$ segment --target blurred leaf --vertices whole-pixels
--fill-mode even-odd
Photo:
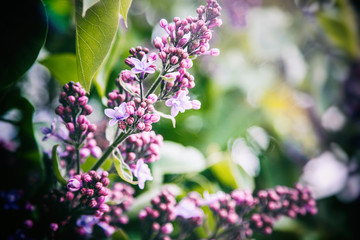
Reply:
[[[193,147],[184,147],[183,145],[173,142],[165,141],[163,146],[161,148],[161,156],[160,160],[154,163],[154,167],[155,166],[160,169],[163,173],[168,174],[177,174],[191,172],[200,172],[206,168],[206,162],[205,158],[200,151]]]
[[[130,8],[132,1],[133,0],[121,0],[120,3],[120,13],[124,20],[125,24],[126,28],[127,26],[127,18],[128,12]]]
[[[354,58],[358,56],[359,49],[358,48],[358,39],[357,32],[356,19],[352,10],[349,3],[345,0],[338,0],[338,7],[337,11],[333,11],[328,13],[323,11],[317,15],[318,20],[324,29],[329,39],[332,43],[346,52],[350,56]]]
[[[117,153],[116,155],[113,151],[113,159],[116,170],[120,177],[127,182],[135,185],[138,184],[137,181],[133,181],[133,176],[130,168],[124,161],[118,148],[117,148],[114,150],[118,152]]]
[[[127,240],[129,239],[125,232],[121,229],[118,229],[118,230],[114,232],[111,238],[113,240]]]
[[[53,168],[54,174],[59,182],[62,184],[66,185],[67,183],[67,182],[63,177],[60,172],[59,165],[59,160],[57,152],[57,147],[60,145],[58,144],[52,148],[52,154]]]
[[[254,182],[253,178],[248,175],[242,168],[232,161],[230,154],[231,153],[224,153],[223,156],[222,160],[212,165],[210,168],[213,173],[221,183],[233,189],[248,189],[253,190],[254,188]]]
[[[117,30],[119,22],[119,18],[120,0],[101,0],[88,9],[84,18],[82,16],[83,8],[81,1],[77,1],[75,18],[76,22],[76,46],[77,68],[79,81],[88,93],[90,90],[92,81],[94,77],[99,70],[113,43]]]
[[[117,31],[114,42],[113,46],[112,46],[110,51],[106,58],[105,58],[103,66],[100,70],[96,76],[95,86],[101,98],[105,96],[107,84],[108,84],[109,77],[118,59],[123,46],[121,42],[121,36],[120,31]]]
[[[51,55],[43,59],[39,60],[39,62],[43,65],[48,68],[52,75],[59,81],[60,85],[64,85],[69,82],[72,81],[77,82],[78,80],[76,64],[76,56],[73,54],[69,53],[66,53],[62,54],[57,54]]]
[[[87,172],[91,170],[91,169],[95,164],[95,163],[99,160],[91,156],[89,156],[84,163],[81,164],[81,169],[85,172]],[[112,159],[110,158],[106,160],[105,161],[101,166],[102,169],[106,171],[110,169],[112,164]]]
[[[6,10],[5,18],[0,21],[5,25],[2,29],[3,48],[1,52],[0,67],[1,65],[0,77],[1,81],[0,90],[6,89],[22,76],[34,63],[45,41],[47,32],[47,18],[44,6],[40,0],[33,1],[23,0],[18,1],[7,1],[5,6],[3,6],[3,10]]]

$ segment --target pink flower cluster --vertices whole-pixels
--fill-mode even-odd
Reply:
[[[70,82],[63,86],[63,90],[60,94],[59,101],[62,104],[56,108],[56,114],[60,116],[63,121],[68,129],[70,138],[80,144],[83,142],[88,134],[96,131],[96,125],[92,124],[87,120],[86,115],[92,114],[93,108],[88,104],[88,97],[86,96],[86,92],[79,83]]]
[[[155,235],[155,239],[170,240],[169,234],[171,234],[173,230],[173,226],[171,222],[175,220],[176,216],[175,212],[175,207],[176,203],[175,196],[168,190],[163,190],[159,195],[152,199],[151,203],[152,207],[147,207],[139,212],[139,217],[142,224],[142,234],[144,238]]]
[[[122,183],[115,183],[111,189],[107,198],[108,203],[109,202],[110,206],[110,210],[109,214],[103,215],[102,220],[108,224],[119,227],[123,225],[128,223],[129,219],[125,213],[129,210],[134,201],[134,197],[133,196],[135,192],[133,188],[130,185]]]
[[[88,173],[83,173],[80,175],[76,175],[69,179],[67,186],[68,191],[65,198],[75,204],[74,208],[81,206],[94,211],[95,216],[101,216],[105,213],[110,212],[110,207],[105,202],[105,198],[109,195],[110,191],[107,187],[109,185],[110,181],[108,177],[108,172],[103,171],[101,175],[95,171],[92,170]],[[72,200],[76,199],[76,201]]]
[[[119,149],[125,162],[129,165],[131,169],[135,170],[137,161],[141,159],[146,163],[152,163],[160,159],[160,148],[163,143],[163,138],[161,135],[157,135],[153,130],[149,132],[144,132],[132,135],[127,138],[123,143],[119,145]]]

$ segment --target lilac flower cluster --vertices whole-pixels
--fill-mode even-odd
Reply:
[[[134,197],[133,196],[135,192],[133,188],[127,184],[121,183],[115,183],[111,189],[109,194],[107,197],[107,201],[110,205],[110,210],[109,214],[103,215],[102,220],[103,221],[110,225],[117,226],[121,226],[128,223],[129,219],[125,213],[129,210],[134,201]]]
[[[83,173],[80,175],[76,175],[69,179],[67,186],[68,191],[66,194],[66,199],[74,204],[73,208],[79,208],[84,207],[93,211],[96,216],[101,216],[105,213],[110,212],[110,207],[105,202],[106,196],[109,196],[110,190],[106,187],[109,185],[110,181],[108,177],[108,172],[103,171],[101,175],[95,171],[92,170],[88,173]]]
[[[62,104],[56,108],[56,114],[60,116],[69,131],[70,138],[80,144],[83,142],[88,134],[96,131],[96,125],[92,124],[87,120],[86,116],[92,113],[93,109],[88,103],[88,97],[86,96],[86,92],[79,83],[70,82],[63,86],[63,90],[60,94],[59,101]]]
[[[139,212],[139,216],[141,223],[142,231],[142,235],[144,239],[157,239],[166,240],[170,239],[169,234],[171,234],[173,230],[173,226],[171,222],[175,220],[176,216],[175,211],[176,200],[174,194],[169,191],[170,190],[164,189],[159,195],[152,199],[151,203],[153,207],[147,207]]]
[[[132,97],[130,101],[125,102],[125,94],[123,94],[118,91],[114,91],[108,94],[109,100],[108,107],[114,106],[118,106],[113,109],[111,108],[105,109],[105,115],[112,119],[108,122],[110,126],[114,125],[117,123],[120,129],[128,131],[133,130],[140,132],[145,131],[151,131],[152,127],[152,123],[156,123],[160,120],[160,116],[154,112],[154,108],[153,103],[157,100],[154,100],[151,95],[146,99],[142,100],[138,97]]]
[[[142,159],[146,163],[152,163],[160,159],[160,148],[163,143],[163,139],[162,135],[158,135],[153,131],[149,132],[144,132],[132,135],[127,138],[123,143],[119,145],[119,149],[126,164],[128,164],[131,169],[136,169],[136,164],[138,160]]]
[[[166,234],[160,228],[164,226],[173,226],[175,218],[181,229],[179,239],[185,239],[197,227],[202,225],[206,216],[202,209],[206,206],[210,209],[216,222],[216,225],[209,239],[237,239],[241,240],[251,237],[254,231],[264,234],[271,234],[275,221],[282,216],[296,217],[297,214],[305,215],[306,213],[315,214],[317,213],[316,203],[308,188],[302,186],[298,183],[294,189],[281,186],[278,186],[274,189],[263,190],[259,191],[256,198],[249,190],[235,190],[228,194],[220,191],[214,194],[204,193],[204,199],[197,192],[191,192],[177,204],[174,196],[166,190],[152,200],[152,207],[147,207],[139,213],[139,217],[143,224],[143,228],[150,234],[145,236],[158,236],[151,239],[162,239],[167,238],[171,231]]]

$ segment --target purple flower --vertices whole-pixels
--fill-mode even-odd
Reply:
[[[46,127],[41,127],[40,130],[45,136],[42,139],[42,141],[44,141],[48,139],[50,137],[54,135],[55,135],[56,125],[56,119],[54,119],[52,123],[50,128]]]
[[[208,191],[204,191],[203,195],[204,199],[204,201],[203,205],[209,205],[213,203],[218,201],[218,200],[223,198],[225,197],[225,193],[221,191],[217,192],[218,193],[209,194],[209,192]]]
[[[194,201],[187,199],[183,199],[175,208],[174,214],[175,212],[176,216],[180,216],[184,218],[185,219],[194,218],[192,217],[197,217],[201,218],[203,215],[203,211],[199,208],[196,205]]]
[[[119,120],[123,120],[129,117],[129,113],[126,110],[126,103],[124,102],[122,103],[121,103],[119,107],[115,107],[114,109],[105,109],[104,114],[105,112],[105,115],[112,119],[109,121],[109,125],[112,126],[116,124]]]
[[[98,226],[102,228],[106,236],[108,237],[113,236],[111,235],[115,232],[115,228],[107,223],[107,222],[102,221],[96,224],[98,225]]]
[[[93,226],[100,220],[94,216],[87,215],[83,215],[76,221],[76,225],[81,228],[82,228],[84,232],[87,236],[91,234],[93,230]]]
[[[192,109],[192,104],[190,100],[189,102],[190,97],[187,96],[185,91],[180,91],[180,92],[177,97],[174,97],[166,101],[165,104],[166,106],[171,107],[171,114],[174,118],[179,112],[183,113],[185,110]]]
[[[151,174],[151,172],[147,164],[144,163],[143,159],[139,159],[137,163],[134,172],[135,177],[137,177],[138,181],[139,188],[142,189],[144,188],[145,181],[150,180],[150,181],[154,179],[153,178]]]
[[[140,74],[139,73],[143,75],[143,74],[147,73],[151,74],[155,73],[155,70],[152,66],[151,68],[152,63],[151,62],[147,62],[147,58],[146,55],[144,55],[141,61],[139,59],[135,58],[130,58],[131,63],[135,65],[134,66],[131,70],[133,73],[138,74]]]
[[[81,187],[81,184],[79,180],[75,178],[70,178],[72,179],[69,179],[67,186],[67,188],[70,190],[68,191],[74,192],[78,191]]]

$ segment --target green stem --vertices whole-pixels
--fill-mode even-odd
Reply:
[[[91,169],[96,171],[105,161],[115,148],[125,140],[132,132],[133,131],[128,131],[130,132],[122,132],[118,137],[106,150],[101,157],[95,164]]]
[[[154,92],[160,83],[162,79],[162,77],[165,73],[166,74],[167,71],[165,70],[161,72],[150,88],[146,94],[145,97],[147,97]]]
[[[76,156],[77,172],[77,174],[80,174],[80,157],[79,146],[77,143],[75,146]]]

